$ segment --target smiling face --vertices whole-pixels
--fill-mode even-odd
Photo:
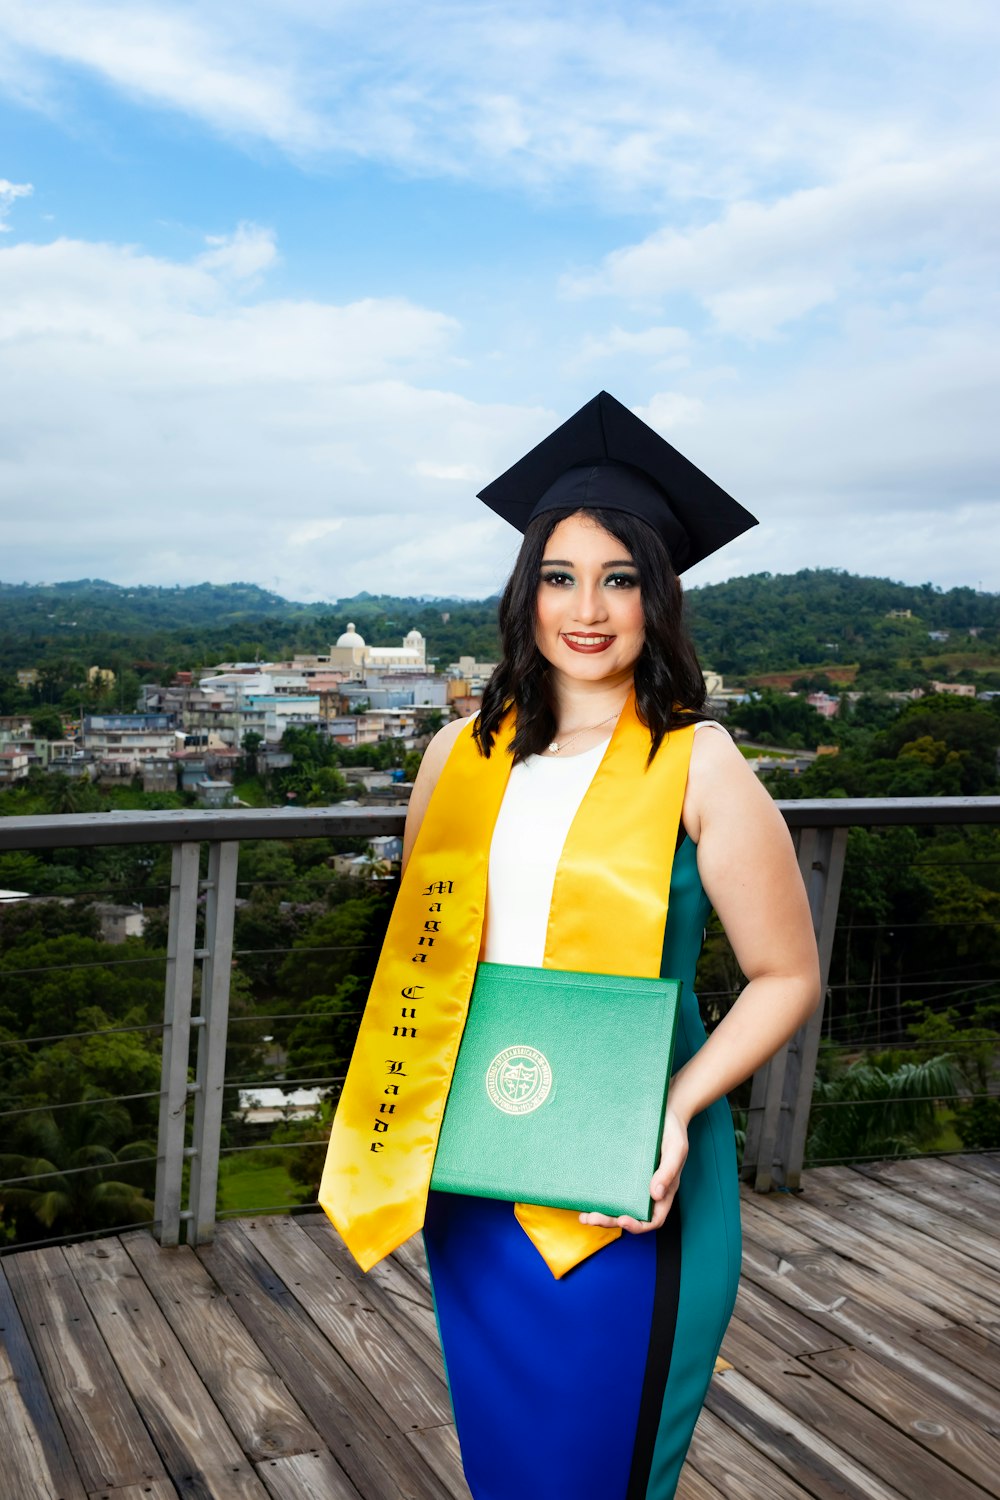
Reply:
[[[584,513],[577,513],[557,523],[546,544],[540,568],[536,610],[536,645],[552,667],[569,679],[607,683],[629,679],[644,644],[644,621],[638,571],[625,545]]]

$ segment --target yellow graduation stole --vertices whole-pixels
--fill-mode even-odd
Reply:
[[[422,1227],[436,1146],[481,947],[490,843],[512,763],[509,747],[515,725],[509,715],[488,758],[481,755],[468,727],[458,735],[433,793],[400,888],[331,1130],[319,1201],[363,1270],[368,1270]],[[632,693],[571,827],[556,871],[543,964],[558,969],[657,977],[660,971],[671,872],[694,729],[672,730],[648,767],[649,729],[639,721]],[[574,1211],[518,1204],[514,1212],[557,1278],[616,1237],[622,1230],[583,1225]]]

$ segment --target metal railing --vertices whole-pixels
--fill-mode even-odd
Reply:
[[[136,844],[172,845],[155,1194],[154,1226],[163,1245],[176,1245],[182,1237],[194,1245],[211,1241],[216,1221],[238,864],[240,842],[251,840],[370,838],[401,834],[405,810],[383,808],[128,812],[0,819],[0,852]],[[1000,798],[805,800],[778,804],[792,832],[818,941],[823,991],[827,989],[849,828],[1000,823]],[[822,1006],[789,1043],[753,1077],[742,1169],[743,1178],[758,1191],[799,1187],[823,1020]],[[195,971],[201,965],[200,1002],[195,1006]],[[207,845],[207,878],[200,878],[202,854]],[[199,910],[203,907],[203,938],[197,941]],[[193,1079],[190,1060],[192,1032],[196,1040]]]

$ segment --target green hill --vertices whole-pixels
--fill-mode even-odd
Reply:
[[[99,579],[40,585],[0,584],[0,713],[45,703],[71,703],[88,667],[98,665],[117,673],[116,700],[127,706],[136,683],[225,660],[264,660],[327,649],[352,619],[369,644],[389,645],[415,627],[427,638],[429,657],[442,665],[466,653],[487,661],[496,657],[495,599],[407,598],[366,593],[335,603],[299,604],[248,583],[186,587],[118,586]],[[758,574],[688,591],[688,616],[703,663],[731,679],[742,680],[783,673],[792,677],[823,671],[863,686],[905,686],[907,681],[950,676],[1000,687],[1000,595],[861,577],[836,570],[806,570],[790,575]],[[16,685],[15,672],[28,667],[40,672],[41,682],[27,693]],[[946,641],[932,641],[931,632],[949,632]]]

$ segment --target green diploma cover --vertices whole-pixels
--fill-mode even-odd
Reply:
[[[658,1163],[680,998],[680,981],[479,963],[443,1120],[430,1185],[437,1190],[648,1220],[651,1214],[649,1181]]]

